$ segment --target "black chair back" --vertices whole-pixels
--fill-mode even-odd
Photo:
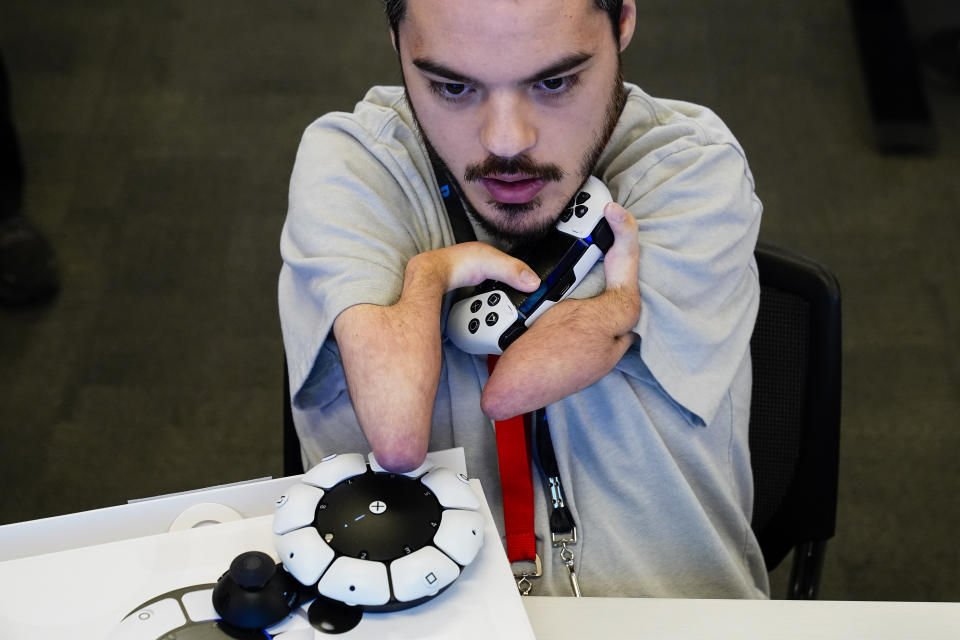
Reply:
[[[753,366],[753,388],[749,437],[755,486],[753,524],[769,571],[775,569],[791,550],[795,550],[788,598],[816,598],[819,585],[826,540],[834,535],[837,503],[841,380],[841,335],[840,290],[835,276],[823,265],[775,246],[760,244],[756,251],[761,287],[760,310],[751,343]]]

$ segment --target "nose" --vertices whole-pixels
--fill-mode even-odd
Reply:
[[[526,104],[519,98],[511,94],[492,94],[487,102],[481,137],[481,143],[490,154],[505,158],[511,158],[531,149],[537,142],[537,132]]]

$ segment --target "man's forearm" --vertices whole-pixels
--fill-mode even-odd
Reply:
[[[481,402],[484,412],[495,419],[504,419],[546,406],[592,384],[611,371],[634,341],[633,329],[639,319],[641,304],[639,289],[637,223],[630,213],[614,202],[605,207],[605,216],[616,239],[603,260],[606,290],[597,297],[584,300],[567,299],[548,310],[515,342],[505,351],[484,389]]]
[[[521,414],[543,407],[591,385],[612,370],[633,343],[635,335],[632,330],[637,318],[632,308],[639,308],[638,301],[625,300],[620,290],[608,290],[596,298],[564,301],[548,311],[505,351],[484,390],[481,403],[485,414],[495,419],[502,419]]]
[[[392,306],[358,305],[346,310],[338,317],[334,328],[343,360],[350,396],[362,429],[379,463],[388,469],[402,471],[416,468],[422,461],[427,450],[433,406],[437,388],[441,363],[440,344],[440,305],[446,289],[445,280],[430,259],[418,256],[407,265],[403,290],[399,301]]]
[[[360,425],[380,464],[391,471],[407,471],[420,465],[426,454],[441,363],[441,307],[443,295],[450,289],[476,284],[491,277],[529,291],[537,288],[540,280],[525,264],[485,244],[474,242],[418,254],[407,264],[400,299],[391,306],[357,305],[342,312],[333,325],[339,347],[351,400]]]

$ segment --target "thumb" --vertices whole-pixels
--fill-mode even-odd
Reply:
[[[488,276],[501,281],[520,291],[531,292],[537,289],[541,283],[539,276],[525,263],[519,260],[511,258],[511,262],[504,262],[496,275]]]
[[[615,202],[607,203],[604,211],[604,215],[614,235],[614,241],[604,258],[604,265],[607,289],[618,288],[625,288],[629,290],[636,290],[638,285],[639,255],[638,228],[637,221],[630,212]]]
[[[455,245],[441,250],[451,255],[452,274],[448,280],[449,289],[478,284],[486,279],[498,280],[518,290],[529,292],[535,290],[540,284],[540,278],[526,263],[484,243],[478,242],[469,242]]]

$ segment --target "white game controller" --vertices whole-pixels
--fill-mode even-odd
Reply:
[[[527,263],[541,278],[541,286],[532,293],[520,292],[499,281],[488,280],[475,287],[466,289],[463,297],[453,304],[447,319],[446,332],[455,345],[464,351],[474,354],[500,354],[548,309],[568,296],[613,243],[613,235],[603,215],[604,206],[612,200],[609,190],[598,178],[591,176],[566,206],[555,227],[535,248],[517,257]]]
[[[457,579],[462,568],[472,563],[483,543],[484,517],[478,510],[482,504],[466,478],[446,468],[425,466],[403,475],[385,472],[370,454],[370,466],[361,454],[342,454],[326,458],[312,469],[278,501],[274,519],[275,544],[280,562],[302,585],[316,585],[316,594],[351,606],[358,605],[369,611],[386,611],[410,607],[432,598]]]
[[[255,550],[238,555],[216,584],[196,585],[154,597],[123,618],[108,640],[140,640],[220,638],[312,638],[314,629],[328,633],[345,633],[360,623],[364,611],[383,612],[409,608],[428,601],[443,592],[481,552],[486,524],[479,497],[465,476],[427,461],[414,471],[402,474],[385,471],[370,454],[369,461],[359,454],[345,454],[326,457],[277,500],[273,521],[275,547],[280,564],[267,554]]]

